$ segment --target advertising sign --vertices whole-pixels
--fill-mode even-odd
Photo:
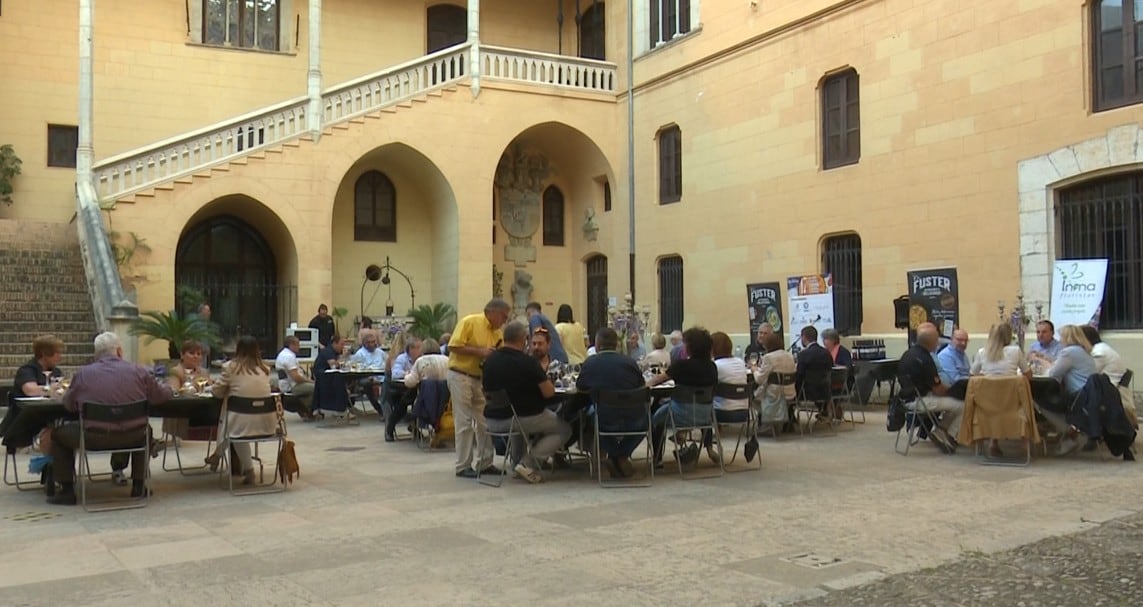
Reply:
[[[934,323],[942,339],[951,339],[953,329],[959,325],[959,298],[957,272],[955,268],[944,268],[940,269],[914,270],[907,272],[909,303],[909,344],[914,343],[917,327],[926,322]]]
[[[1050,305],[1050,319],[1058,330],[1062,325],[1091,325],[1097,327],[1104,295],[1107,266],[1107,259],[1086,259],[1082,260],[1059,260],[1055,262]]]
[[[825,329],[834,327],[833,289],[831,274],[789,277],[787,283],[789,305],[788,326],[792,344],[791,351],[800,351],[799,336],[802,329],[812,324],[820,334]]]
[[[780,283],[776,282],[747,284],[749,327],[751,340],[755,339],[760,325],[765,322],[769,323],[777,335],[783,336],[784,332]]]

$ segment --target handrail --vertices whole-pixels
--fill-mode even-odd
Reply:
[[[481,46],[481,75],[485,78],[530,83],[588,92],[614,94],[616,90],[616,65],[598,60],[564,56],[540,52],[489,46]]]
[[[105,230],[94,187],[89,183],[77,183],[77,208],[76,223],[88,290],[91,298],[96,326],[99,332],[113,331],[112,320],[128,320],[138,317],[138,308],[128,297],[123,288],[118,268],[113,256],[109,238]]]
[[[337,86],[328,90],[322,95],[323,125],[336,124],[427,93],[459,81],[467,75],[470,44],[457,45]]]

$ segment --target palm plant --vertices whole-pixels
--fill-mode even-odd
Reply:
[[[216,331],[211,324],[195,315],[182,316],[175,310],[168,313],[153,311],[141,313],[139,318],[132,323],[128,333],[135,336],[143,336],[148,344],[156,340],[164,340],[168,342],[168,354],[171,359],[179,358],[179,347],[189,339],[210,345],[217,343]]]
[[[437,339],[452,326],[456,318],[456,311],[450,304],[438,302],[432,305],[423,304],[409,311],[408,315],[413,319],[408,332],[419,337]]]

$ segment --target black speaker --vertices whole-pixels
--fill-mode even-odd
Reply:
[[[903,295],[893,300],[894,314],[894,326],[899,329],[909,329],[909,311],[910,303],[908,295]]]

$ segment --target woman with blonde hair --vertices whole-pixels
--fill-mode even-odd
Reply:
[[[988,377],[1012,376],[1018,373],[1030,374],[1030,367],[1019,346],[1012,343],[1013,333],[1011,326],[1006,323],[992,325],[985,347],[980,348],[974,358],[969,372],[973,375],[982,375]]]
[[[1075,325],[1064,325],[1060,330],[1062,348],[1048,372],[1049,376],[1060,382],[1063,396],[1061,403],[1066,407],[1071,405],[1078,393],[1082,391],[1091,375],[1097,373],[1097,365],[1091,354],[1092,346],[1080,327]],[[1070,452],[1079,446],[1075,439],[1067,435],[1069,428],[1064,411],[1051,411],[1038,407],[1044,416],[1064,438],[1060,442],[1058,454],[1062,455]]]
[[[253,336],[242,336],[237,341],[235,357],[224,365],[221,380],[212,387],[213,396],[226,399],[223,404],[216,451],[204,460],[216,471],[222,455],[230,446],[229,437],[273,435],[277,430],[278,424],[276,408],[265,414],[244,414],[228,412],[226,404],[230,396],[271,399],[269,379],[271,370],[262,359],[259,342]],[[249,444],[234,444],[233,449],[240,463],[240,470],[244,478],[243,484],[254,484],[255,476]]]
[[[567,304],[560,304],[557,313],[557,321],[554,326],[567,355],[569,365],[582,364],[587,356],[587,340],[586,331],[583,325],[574,320],[572,308]]]

